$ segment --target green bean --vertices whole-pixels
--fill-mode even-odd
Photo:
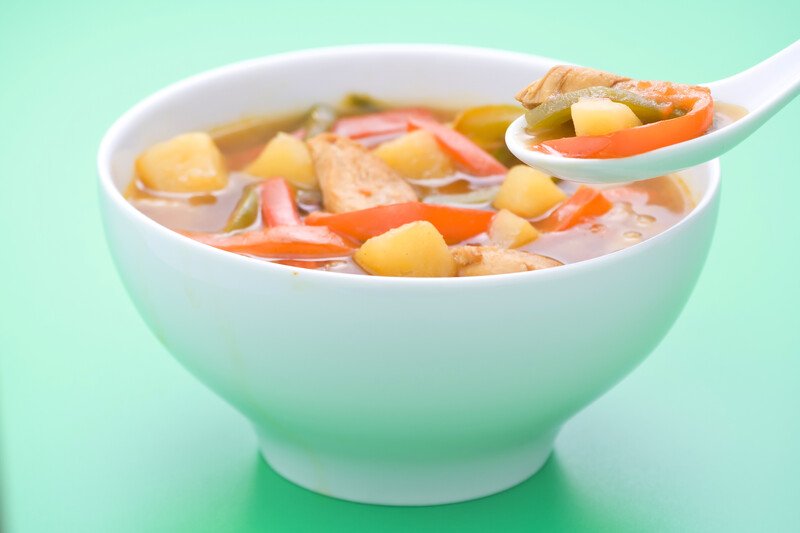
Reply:
[[[343,113],[350,114],[355,114],[372,113],[384,110],[387,106],[378,100],[366,94],[358,93],[349,93],[340,101],[339,108]]]
[[[243,190],[242,195],[228,219],[223,231],[228,232],[247,228],[253,224],[257,219],[260,206],[259,189],[260,183],[253,183],[246,186]]]

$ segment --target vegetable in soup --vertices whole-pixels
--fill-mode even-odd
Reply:
[[[511,105],[484,105],[458,111],[429,107],[396,107],[363,95],[349,95],[338,106],[318,105],[303,113],[245,120],[203,132],[188,132],[150,147],[137,158],[134,177],[125,194],[132,204],[152,219],[201,243],[231,252],[291,266],[327,271],[387,276],[428,277],[474,276],[538,270],[593,258],[631,246],[661,232],[678,222],[693,207],[689,192],[678,176],[666,176],[608,187],[591,187],[558,180],[519,163],[504,146],[505,129],[523,110]],[[605,92],[644,115],[665,113],[660,106],[631,96]],[[551,103],[548,114],[563,113],[569,101]],[[541,120],[562,120],[543,115]]]
[[[516,97],[526,109],[527,130],[534,138],[531,148],[549,154],[578,158],[616,158],[636,155],[698,137],[712,129],[719,120],[715,116],[715,103],[708,88],[661,81],[642,81],[588,68],[560,64],[519,92]],[[740,110],[732,110],[730,106],[723,106],[722,120],[727,122],[741,115]]]

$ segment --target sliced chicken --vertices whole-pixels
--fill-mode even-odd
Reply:
[[[309,140],[308,144],[323,197],[324,210],[331,213],[339,213],[364,209],[377,206],[418,200],[417,196],[410,185],[381,159],[370,152],[360,144],[349,139],[331,134],[321,134]]]
[[[612,87],[619,83],[631,80],[629,78],[598,70],[583,67],[560,65],[552,68],[541,78],[532,83],[517,94],[516,99],[521,102],[524,107],[531,109],[542,103],[550,96],[595,86]]]
[[[563,265],[563,263],[548,257],[517,250],[512,250],[491,246],[461,246],[452,249],[452,253],[457,265],[457,276],[476,276],[520,272],[543,269]]]

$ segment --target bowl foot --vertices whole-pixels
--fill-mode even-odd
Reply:
[[[537,472],[545,463],[551,452],[557,431],[552,431],[535,440],[513,449],[504,449],[474,457],[454,460],[418,461],[408,459],[389,462],[376,458],[333,457],[315,453],[261,436],[260,443],[262,455],[275,472],[295,484],[321,494],[341,499],[363,503],[404,506],[415,506],[445,504],[474,499],[497,493],[517,485]]]

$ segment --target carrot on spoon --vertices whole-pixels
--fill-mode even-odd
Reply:
[[[705,133],[712,125],[714,114],[714,103],[708,88],[696,86],[687,86],[665,82],[636,82],[636,91],[660,103],[671,103],[685,115],[671,118],[636,127],[624,129],[604,135],[567,137],[543,142],[533,147],[537,151],[575,158],[598,158],[602,159],[628,157],[696,138]]]

